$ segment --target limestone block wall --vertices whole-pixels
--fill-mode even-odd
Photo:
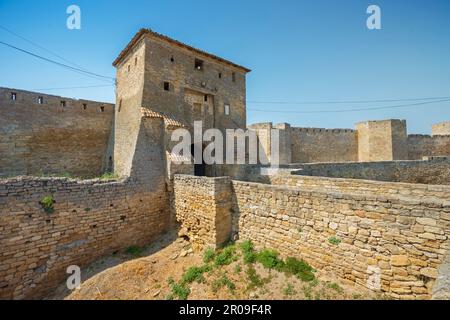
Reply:
[[[75,176],[100,176],[112,161],[111,136],[114,118],[114,105],[105,103],[83,100],[77,100],[14,89],[0,88],[0,177],[4,177],[31,174],[54,174],[69,173]]]
[[[270,183],[274,185],[293,187],[303,191],[317,191],[339,193],[350,193],[376,195],[382,196],[386,195],[404,197],[412,197],[426,201],[430,198],[450,199],[450,185],[431,185],[407,183],[391,182],[352,179],[334,178],[309,176],[295,175],[276,175],[270,177]]]
[[[408,155],[408,159],[413,160],[420,160],[424,157],[435,156],[450,156],[450,134],[444,134],[440,135],[435,135],[431,136],[427,135],[408,135],[407,141]]]
[[[310,128],[303,128],[291,127],[292,163],[332,162],[358,161],[358,144],[356,131],[349,129],[332,129]]]
[[[312,192],[302,191],[292,188],[236,181],[232,181],[233,189],[233,231],[241,239],[250,239],[259,247],[269,247],[277,250],[284,255],[303,258],[320,272],[336,276],[342,281],[386,293],[395,298],[408,299],[430,299],[439,267],[450,250],[449,236],[450,220],[450,204],[447,200],[437,199],[426,203],[411,197],[406,199],[389,195],[365,195],[325,192]],[[334,244],[329,241],[334,236]]]
[[[231,233],[231,183],[228,177],[211,178],[182,175],[177,174],[174,178],[174,192],[173,207],[175,211],[176,220],[181,224],[180,235],[189,237],[194,250],[201,251],[209,247],[215,248],[219,247],[230,239]]]
[[[0,180],[0,299],[39,299],[67,278],[66,268],[71,265],[83,266],[101,257],[132,245],[143,245],[148,243],[167,229],[169,220],[168,200],[164,184],[155,183],[151,185],[135,179],[103,182],[98,180],[77,181],[60,178],[17,178],[6,180]],[[53,196],[54,202],[54,213],[47,213],[39,202],[46,196]]]
[[[416,183],[440,185],[446,185],[450,184],[450,160],[447,158],[419,161],[390,161],[351,163],[326,163],[306,164],[297,166],[300,170],[295,172],[295,174],[311,176],[316,176],[340,178],[358,179],[395,182]]]
[[[406,121],[404,120],[383,120],[381,121],[369,121],[356,124],[358,140],[358,161],[364,162],[367,161],[379,161],[402,160],[406,160],[408,155],[406,143],[407,136]]]
[[[432,134],[433,136],[442,135],[450,135],[450,121],[446,121],[432,126]]]

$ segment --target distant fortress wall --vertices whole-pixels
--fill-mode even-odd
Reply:
[[[62,174],[67,173],[78,176],[96,176],[109,169],[112,164],[112,146],[111,135],[114,118],[114,104],[82,100],[78,100],[45,94],[5,88],[0,88],[0,177],[37,174]]]
[[[433,126],[433,133],[439,132],[441,134],[427,135],[407,135],[406,120],[391,119],[378,121],[367,121],[356,124],[356,130],[346,129],[307,128],[293,127],[286,123],[275,125],[271,123],[256,124],[249,126],[258,132],[260,148],[262,148],[269,158],[271,147],[269,129],[280,129],[280,164],[299,163],[342,162],[362,162],[408,160],[421,160],[425,157],[439,157],[450,156],[450,133],[446,134],[446,123]]]

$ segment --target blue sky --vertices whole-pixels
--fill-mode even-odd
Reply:
[[[450,119],[450,101],[414,107],[352,112],[310,114],[288,113],[283,111],[303,111],[334,110],[398,105],[406,102],[351,104],[258,104],[253,102],[288,102],[376,100],[450,96],[450,0],[373,0],[369,1],[361,0],[238,0],[216,1],[198,0],[170,1],[132,0],[124,1],[102,0],[0,0],[0,25],[49,49],[92,72],[114,77],[116,72],[111,63],[139,28],[146,27],[253,69],[247,79],[248,122],[288,122],[296,126],[339,128],[352,128],[355,122],[371,119],[401,118],[407,120],[409,133],[429,133],[431,124]],[[0,45],[0,86],[27,89],[40,89],[77,86],[104,85],[108,83],[82,76]],[[51,94],[114,102],[114,87],[44,91]],[[71,3],[81,7],[82,19],[81,31],[66,29],[66,9]],[[379,5],[382,13],[382,30],[368,30],[366,26],[366,9],[371,4]],[[53,59],[57,58],[0,29],[0,40]]]

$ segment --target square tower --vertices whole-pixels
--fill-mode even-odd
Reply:
[[[202,121],[203,131],[211,128],[220,129],[224,135],[226,129],[246,129],[246,75],[250,70],[232,62],[190,46],[148,29],[141,29],[113,63],[117,70],[115,130],[115,143],[114,160],[115,172],[121,175],[128,175],[134,153],[143,110],[170,120],[169,123],[176,123],[190,131],[192,138],[194,121]],[[166,135],[169,134],[166,120]],[[171,139],[166,137],[166,141]]]
[[[392,120],[372,121],[363,122],[356,124],[358,140],[358,158],[360,162],[379,161],[406,160],[408,156],[407,147],[407,134],[406,121],[402,120],[390,119]]]

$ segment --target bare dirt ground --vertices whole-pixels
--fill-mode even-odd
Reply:
[[[89,300],[139,300],[188,299],[200,300],[217,299],[231,300],[236,299],[248,299],[255,300],[260,299],[277,300],[292,299],[296,300],[313,299],[330,299],[334,300],[351,299],[373,299],[382,298],[356,288],[344,286],[336,282],[324,281],[321,276],[312,281],[302,281],[297,277],[281,272],[264,268],[260,263],[246,264],[237,245],[232,263],[221,265],[208,264],[208,268],[199,273],[193,273],[195,280],[181,282],[190,267],[205,267],[204,254],[193,253],[188,242],[181,238],[176,238],[176,234],[169,234],[146,248],[130,248],[123,252],[101,259],[82,270],[82,284],[80,289],[70,292],[63,283],[48,299]]]

